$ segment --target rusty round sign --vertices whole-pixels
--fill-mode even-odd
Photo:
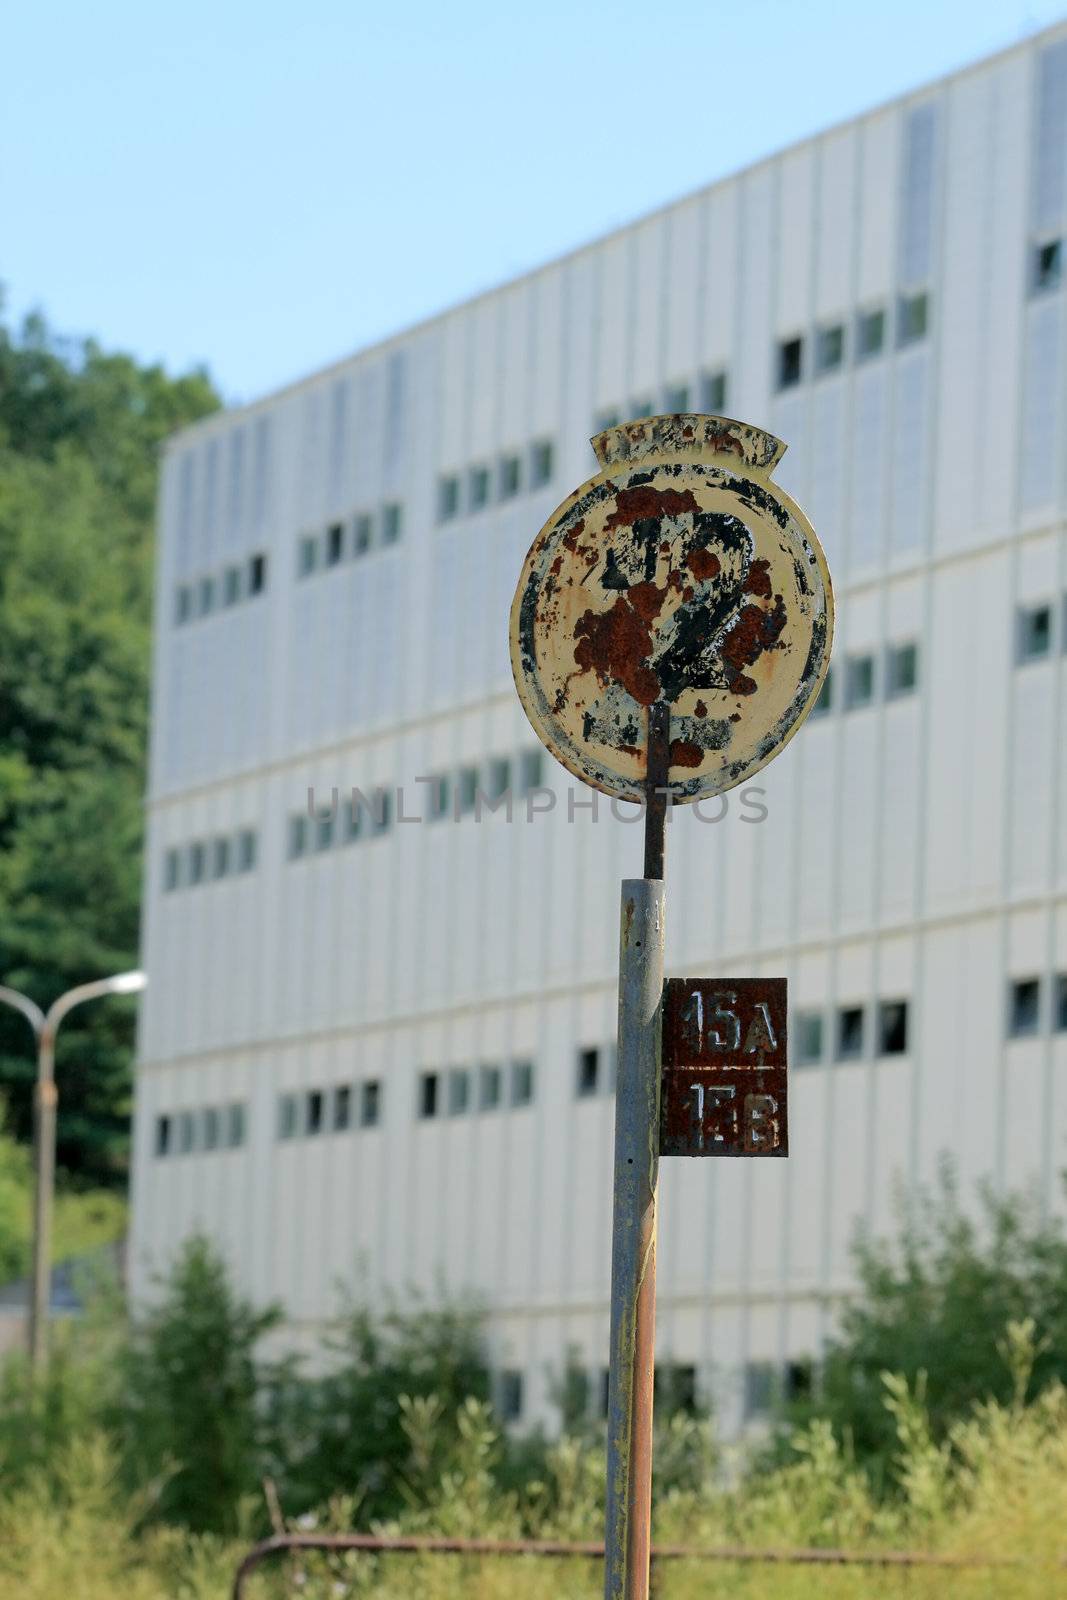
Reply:
[[[528,717],[543,743],[572,774],[610,795],[635,800],[645,798],[647,709],[660,700],[670,704],[670,795],[676,803],[721,793],[756,773],[786,744],[815,700],[828,666],[833,630],[833,592],[824,553],[806,516],[770,478],[786,447],[769,433],[731,419],[700,414],[653,417],[607,430],[591,441],[602,469],[554,511],[528,552],[512,606],[510,640],[514,679]]]

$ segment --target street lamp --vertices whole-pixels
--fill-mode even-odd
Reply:
[[[33,1030],[38,1046],[38,1065],[34,1104],[34,1141],[35,1195],[32,1279],[29,1327],[29,1346],[32,1370],[42,1372],[46,1361],[56,1137],[57,1092],[54,1075],[55,1040],[60,1022],[72,1008],[90,1000],[110,994],[128,994],[142,991],[148,980],[142,971],[129,971],[74,987],[55,1000],[45,1014],[31,998],[0,984],[0,1000],[23,1014]]]

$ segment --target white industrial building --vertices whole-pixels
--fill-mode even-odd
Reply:
[[[614,1032],[619,880],[641,872],[641,834],[540,752],[511,685],[507,609],[525,552],[551,509],[595,469],[588,437],[607,420],[659,410],[718,410],[769,428],[790,446],[776,477],[807,510],[835,577],[838,620],[830,693],[787,749],[745,792],[673,814],[668,850],[668,970],[675,974],[786,975],[791,997],[790,1159],[662,1163],[658,1351],[715,1398],[727,1428],[765,1403],[776,1373],[800,1385],[850,1285],[849,1241],[856,1222],[890,1228],[895,1180],[930,1180],[948,1150],[966,1190],[983,1176],[1058,1203],[1067,1150],[1067,700],[1066,26],[801,144],[256,404],[207,419],[168,447],[161,498],[154,699],[131,1261],[138,1291],[192,1228],[208,1229],[257,1300],[283,1299],[295,1338],[314,1342],[340,1291],[473,1295],[486,1304],[504,1409],[524,1422],[550,1417],[550,1393],[568,1355],[587,1372],[594,1409],[607,1350]],[[513,801],[488,813],[474,791]]]

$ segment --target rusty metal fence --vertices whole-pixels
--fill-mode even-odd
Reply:
[[[604,1561],[604,1544],[542,1540],[501,1540],[420,1536],[383,1537],[366,1534],[339,1534],[295,1533],[271,1536],[252,1547],[240,1563],[234,1578],[231,1600],[247,1600],[246,1581],[254,1570],[275,1557],[302,1552],[361,1552],[370,1555],[445,1555],[494,1558],[523,1557]],[[1019,1566],[1008,1558],[959,1556],[925,1552],[891,1551],[855,1552],[829,1548],[763,1549],[724,1546],[709,1549],[682,1545],[657,1545],[651,1549],[652,1582],[665,1564],[682,1561],[751,1566],[759,1565],[912,1570],[935,1569],[982,1572]]]

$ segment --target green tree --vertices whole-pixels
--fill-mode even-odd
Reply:
[[[137,954],[147,716],[153,525],[159,445],[170,432],[217,407],[218,398],[203,372],[172,379],[160,368],[102,351],[93,341],[63,341],[35,316],[16,335],[0,324],[0,980],[25,991],[45,1007],[66,987],[135,964]],[[75,1013],[59,1034],[59,1163],[86,1181],[119,1183],[124,1176],[129,1108],[130,1005],[112,1002]],[[23,1018],[0,1007],[0,1081],[17,1135],[30,1136],[34,1044]]]
[[[258,1493],[268,1448],[262,1410],[257,1401],[261,1375],[256,1356],[262,1338],[281,1320],[278,1307],[256,1308],[236,1292],[219,1255],[204,1237],[192,1237],[184,1243],[169,1271],[159,1280],[157,1304],[133,1320],[121,1364],[114,1422],[131,1494],[154,1482],[159,1486],[157,1509],[160,1519],[198,1531],[234,1533],[240,1525],[242,1499]]]
[[[818,1397],[791,1415],[794,1422],[813,1412],[829,1420],[880,1484],[888,1482],[898,1442],[894,1417],[886,1405],[885,1373],[893,1373],[922,1395],[933,1440],[943,1442],[954,1423],[981,1401],[1011,1402],[1013,1377],[1002,1353],[1009,1324],[1033,1323],[1036,1353],[1030,1377],[1031,1393],[1040,1392],[1056,1379],[1067,1383],[1067,1238],[1058,1217],[1043,1218],[1037,1206],[1018,1196],[999,1197],[983,1186],[976,1213],[965,1213],[950,1169],[946,1166],[934,1192],[922,1188],[899,1200],[900,1230],[895,1240],[876,1240],[859,1235],[853,1249],[860,1291],[842,1313],[840,1332],[825,1361]]]

